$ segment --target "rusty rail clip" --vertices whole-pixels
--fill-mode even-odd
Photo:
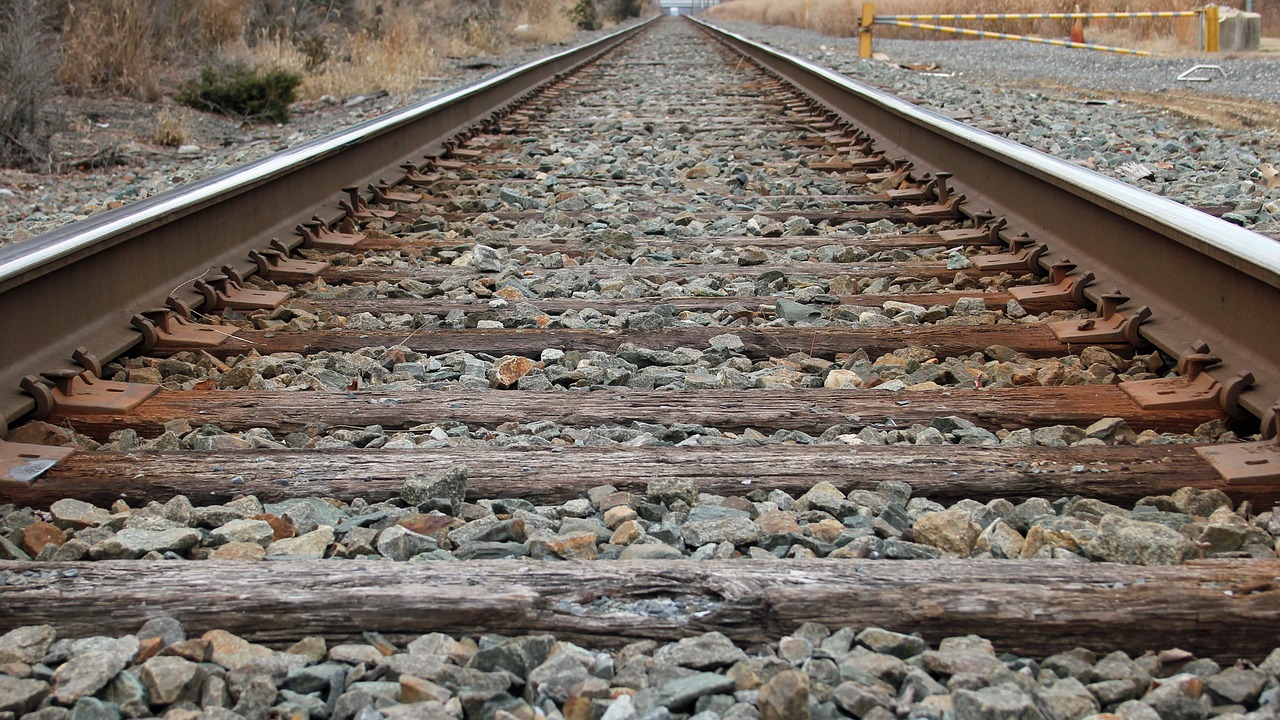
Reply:
[[[269,280],[287,282],[304,282],[315,279],[319,274],[331,266],[330,262],[295,259],[290,258],[284,253],[275,249],[262,250],[253,250],[249,251],[249,257],[258,267],[258,274]]]
[[[1151,315],[1150,309],[1143,305],[1129,316],[1116,311],[1118,306],[1129,300],[1127,296],[1121,295],[1117,289],[1100,297],[1100,308],[1096,317],[1083,320],[1074,320],[1050,322],[1047,326],[1063,344],[1080,343],[1094,344],[1103,343],[1128,343],[1136,347],[1144,346],[1147,342],[1138,334],[1140,324]]]
[[[455,170],[461,170],[470,167],[471,163],[461,160],[448,159],[442,156],[427,155],[429,156],[424,156],[427,162],[427,166],[436,169],[444,171]]]
[[[953,176],[951,172],[938,172],[930,186],[936,199],[936,203],[928,205],[910,206],[906,208],[910,215],[919,219],[941,219],[955,217],[960,214],[960,206],[965,200],[965,194],[953,195],[947,181]]]
[[[440,179],[438,175],[427,175],[422,173],[422,168],[412,163],[404,163],[399,167],[406,172],[402,183],[415,187],[425,186],[432,184]]]
[[[975,256],[970,258],[975,268],[986,271],[995,271],[1008,270],[1035,273],[1040,273],[1039,258],[1046,253],[1049,248],[1024,234],[1013,238],[1010,242],[1010,253],[1005,253]]]
[[[146,310],[133,316],[130,323],[140,331],[143,337],[142,352],[148,352],[158,347],[171,347],[175,346],[216,347],[223,343],[239,329],[233,326],[215,326],[196,323],[171,308],[166,307]]]
[[[401,192],[392,190],[390,186],[384,179],[375,184],[369,184],[368,188],[372,196],[371,203],[379,205],[389,205],[395,203],[416,203],[422,201],[422,194]]]
[[[864,173],[867,182],[880,182],[886,185],[896,184],[906,180],[914,164],[906,158],[896,158],[889,161],[888,168],[882,171]]]
[[[21,385],[36,401],[35,419],[43,419],[55,410],[61,415],[92,414],[121,414],[130,411],[159,391],[159,386],[105,380],[101,379],[102,363],[85,348],[78,348],[73,354],[73,359],[85,369],[78,371],[70,369],[43,373],[39,376],[29,375],[22,379]]]
[[[1243,372],[1224,385],[1204,371],[1221,362],[1221,358],[1210,354],[1208,346],[1201,341],[1192,345],[1191,351],[1179,361],[1177,377],[1121,382],[1119,386],[1136,404],[1145,409],[1171,410],[1220,408],[1230,416],[1238,417],[1241,413],[1238,404],[1239,395],[1253,383],[1254,379],[1251,373]]]
[[[362,196],[358,187],[352,186],[341,189],[347,194],[349,199],[340,201],[338,205],[346,214],[348,218],[358,221],[378,218],[383,219],[390,219],[396,215],[396,211],[371,207]]]
[[[949,244],[954,243],[976,243],[985,242],[989,244],[1002,244],[999,234],[1007,225],[1007,219],[1003,217],[993,218],[988,217],[984,222],[974,222],[976,227],[950,230],[941,230],[936,233],[939,238]]]
[[[1040,303],[1071,303],[1078,307],[1085,305],[1084,289],[1096,278],[1092,272],[1086,272],[1074,275],[1069,274],[1077,266],[1064,258],[1050,266],[1049,284],[1010,287],[1008,290],[1011,296],[1021,304]]]
[[[311,249],[343,251],[351,249],[368,238],[361,234],[336,232],[329,229],[328,224],[316,216],[309,221],[298,225],[295,230],[303,239],[303,247]]]
[[[1280,402],[1267,411],[1261,423],[1261,436],[1265,439],[1257,442],[1216,444],[1196,447],[1196,452],[1219,473],[1228,485],[1268,485],[1280,483],[1280,413]]]
[[[233,278],[223,274],[218,274],[195,280],[194,288],[204,295],[205,303],[204,308],[208,310],[220,310],[226,308],[237,310],[269,310],[280,306],[289,299],[289,293],[281,291],[267,291],[245,288]]]
[[[941,189],[941,194],[946,195],[945,178],[940,177],[948,173],[940,173],[938,178],[931,177],[927,174],[922,177],[919,182],[913,187],[890,189],[882,193],[881,197],[888,202],[899,202],[903,203],[927,200],[936,197]]]

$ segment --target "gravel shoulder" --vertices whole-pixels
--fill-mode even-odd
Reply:
[[[1243,57],[1205,58],[1120,56],[1001,41],[964,41],[876,40],[877,60],[858,59],[853,41],[795,28],[763,26],[741,21],[721,21],[719,25],[837,70],[869,84],[915,99],[920,105],[947,115],[970,114],[966,122],[990,128],[1006,137],[1191,206],[1211,208],[1226,219],[1273,237],[1280,237],[1280,182],[1267,183],[1265,169],[1280,163],[1280,59],[1264,53]],[[1201,83],[1177,82],[1176,76],[1201,61],[1220,65],[1227,77]]]
[[[58,119],[53,141],[55,172],[38,173],[0,167],[0,246],[20,241],[113,208],[164,192],[301,144],[518,65],[613,32],[619,27],[595,32],[579,32],[563,43],[515,47],[502,55],[450,58],[443,74],[427,78],[414,93],[394,96],[380,90],[348,97],[294,103],[289,123],[280,125],[243,123],[238,119],[190,110],[166,98],[156,104],[99,94],[75,97],[58,90],[45,111]],[[167,147],[154,141],[157,118],[164,112],[182,113],[191,138],[181,147]]]

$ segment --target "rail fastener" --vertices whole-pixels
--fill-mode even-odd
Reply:
[[[1276,403],[1262,421],[1261,432],[1263,440],[1257,442],[1216,445],[1197,447],[1196,452],[1230,485],[1241,486],[1280,485],[1280,403]]]

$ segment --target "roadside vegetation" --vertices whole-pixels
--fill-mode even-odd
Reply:
[[[220,112],[251,122],[285,122],[290,102],[377,92],[404,94],[446,70],[448,59],[500,54],[518,46],[567,41],[577,28],[594,30],[642,13],[646,0],[0,0],[0,165],[48,169],[49,118],[42,111],[53,82],[69,95],[117,95],[151,103],[171,98],[200,110]],[[157,121],[156,135],[168,144],[182,141],[182,113],[169,111]]]

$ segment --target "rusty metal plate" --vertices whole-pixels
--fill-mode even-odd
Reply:
[[[0,487],[5,482],[29,484],[39,478],[46,471],[76,452],[75,448],[39,445],[22,443],[13,443],[0,440]]]
[[[1231,485],[1247,485],[1280,483],[1280,444],[1273,440],[1250,443],[1238,443],[1197,447],[1196,452],[1218,472]]]

